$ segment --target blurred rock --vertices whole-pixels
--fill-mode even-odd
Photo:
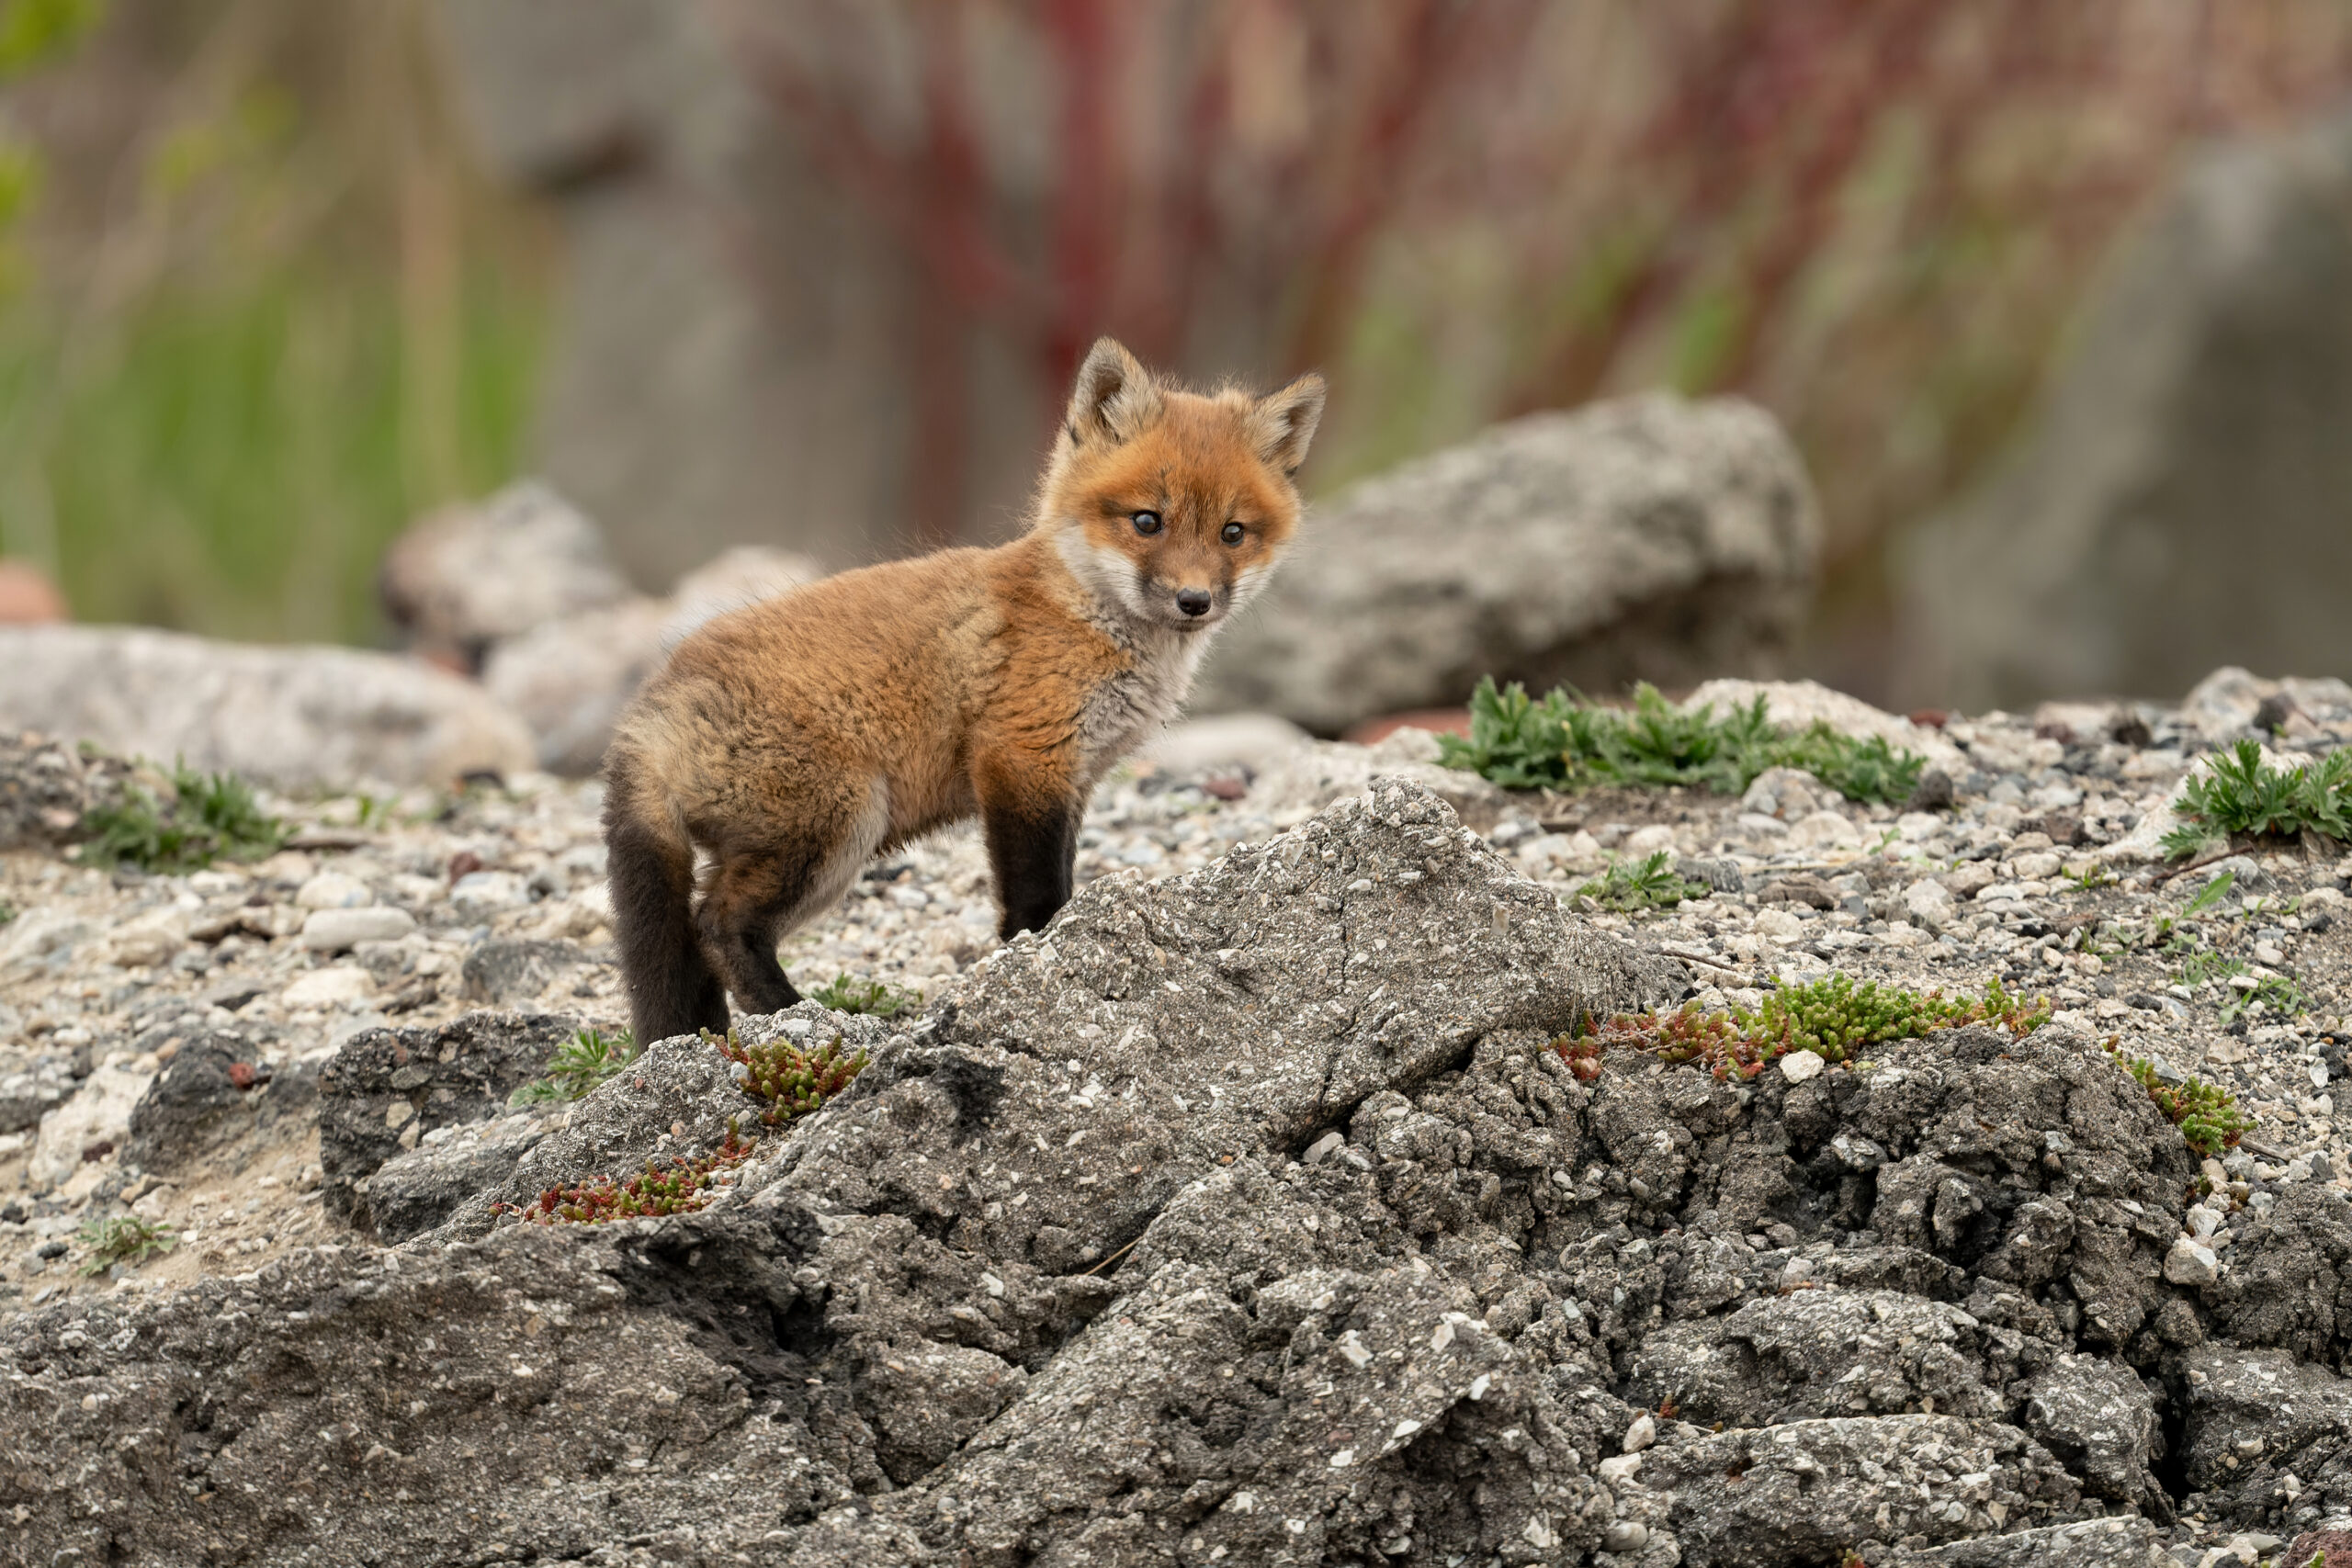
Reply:
[[[1770,416],[1743,401],[1650,396],[1525,418],[1356,486],[1312,513],[1306,538],[1260,603],[1223,636],[1208,658],[1192,704],[1197,711],[1274,711],[1320,733],[1335,733],[1368,716],[1463,701],[1480,676],[1613,692],[1639,677],[1671,686],[1725,673],[1767,674],[1776,666],[1808,604],[1819,547],[1819,515],[1801,460]]]
[[[521,722],[479,688],[457,676],[392,655],[339,648],[246,646],[146,628],[59,626],[0,628],[0,727],[36,728],[66,739],[86,739],[125,755],[182,760],[200,771],[228,770],[284,789],[368,779],[395,784],[447,785],[469,773],[514,773],[533,766],[534,748]]]
[[[1182,775],[1234,768],[1246,769],[1254,773],[1263,772],[1312,742],[1307,733],[1287,720],[1270,714],[1238,713],[1214,716],[1173,724],[1139,751],[1137,760]]]
[[[503,176],[545,198],[562,231],[566,277],[551,340],[559,344],[537,425],[549,476],[609,526],[616,558],[639,582],[665,582],[732,544],[785,539],[838,569],[901,553],[918,541],[888,521],[910,516],[922,469],[903,344],[922,280],[908,276],[888,225],[827,175],[829,152],[765,100],[743,62],[750,20],[660,0],[614,0],[552,7],[524,0],[480,0],[439,7],[458,90],[486,161]],[[968,514],[977,521],[1030,486],[1040,403],[1027,369],[1011,356],[979,357],[970,374]],[[919,92],[914,55],[865,62],[885,79]]]
[[[24,561],[0,559],[0,625],[27,625],[56,623],[70,619],[70,610],[61,592],[45,574]]]
[[[2253,729],[2274,728],[2288,734],[2311,733],[2317,724],[2345,725],[2352,722],[2352,686],[2336,678],[2266,680],[2233,665],[2216,670],[2197,684],[2183,701],[2181,716],[2209,741],[2218,744],[2236,739]]]
[[[51,1188],[65,1182],[85,1160],[94,1160],[121,1146],[130,1134],[131,1116],[155,1077],[155,1072],[113,1063],[100,1066],[85,1079],[72,1097],[40,1117],[37,1140],[25,1175],[37,1190]]]
[[[482,667],[484,686],[531,727],[541,767],[567,776],[584,776],[597,771],[615,720],[640,682],[680,638],[709,618],[820,579],[824,569],[811,558],[754,546],[729,549],[680,581],[671,599],[632,597],[545,624],[494,646]]]
[[[485,689],[529,727],[539,767],[567,776],[584,776],[596,771],[618,713],[663,653],[662,629],[672,612],[666,601],[638,598],[545,625],[500,645],[489,653],[482,675]]]
[[[85,757],[77,747],[31,732],[14,734],[0,732],[0,849],[61,844],[78,839],[84,816],[94,806],[116,796],[131,769],[128,762],[110,757]]]
[[[1688,711],[1710,705],[1719,718],[1752,704],[1759,695],[1765,699],[1767,716],[1778,725],[1801,731],[1820,721],[1838,732],[1860,739],[1883,739],[1892,747],[1919,754],[1932,767],[1949,773],[1965,773],[1969,763],[1960,749],[1937,730],[1881,710],[1859,699],[1810,681],[1764,682],[1727,679],[1710,681],[1690,694],[1682,705]]]
[[[2078,346],[2008,460],[1981,491],[1925,525],[1896,569],[1917,655],[1905,688],[1921,700],[2016,706],[2047,696],[2179,692],[2224,661],[2272,669],[2341,670],[2352,666],[2352,622],[2341,614],[2343,584],[2352,578],[2352,530],[2344,526],[2342,497],[2352,485],[2352,320],[2340,306],[2352,266],[2352,112],[2290,135],[2221,144],[2197,158],[2119,261],[2103,296],[2091,303]]]
[[[379,572],[379,590],[388,614],[419,652],[455,668],[475,672],[493,644],[540,626],[623,599],[630,591],[609,559],[598,526],[541,482],[525,479],[477,502],[450,507],[425,518],[403,533],[387,552]]]

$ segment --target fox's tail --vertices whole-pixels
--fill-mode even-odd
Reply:
[[[607,758],[604,817],[609,895],[620,967],[630,998],[634,1037],[640,1051],[659,1041],[706,1028],[723,1033],[729,1023],[725,994],[699,943],[693,922],[694,850],[666,802],[650,797],[649,784],[618,744]]]

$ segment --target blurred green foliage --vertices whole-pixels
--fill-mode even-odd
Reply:
[[[536,226],[481,177],[455,117],[429,6],[411,0],[0,0],[0,79],[17,78],[0,107],[0,555],[24,558],[56,578],[78,620],[153,624],[243,638],[374,641],[380,634],[373,578],[385,544],[424,510],[503,483],[522,464],[545,331],[548,284]],[[115,104],[107,138],[75,138],[44,102]]]

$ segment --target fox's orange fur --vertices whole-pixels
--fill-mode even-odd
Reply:
[[[605,825],[617,945],[640,1043],[728,1024],[727,992],[746,1010],[769,1012],[798,999],[775,956],[780,937],[834,903],[875,853],[976,812],[982,818],[1007,935],[1043,926],[1069,897],[1078,822],[1091,787],[1131,747],[1176,712],[1213,630],[1261,585],[1295,531],[1301,504],[1292,480],[1321,415],[1323,384],[1311,375],[1263,399],[1229,389],[1200,396],[1161,383],[1108,338],[1087,356],[1023,536],[994,549],[958,548],[848,572],[712,621],[682,644],[622,718],[608,756]],[[710,856],[698,906],[695,900],[696,848]]]

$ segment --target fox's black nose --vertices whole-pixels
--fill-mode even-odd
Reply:
[[[1177,605],[1186,615],[1197,617],[1205,615],[1212,606],[1212,594],[1204,589],[1181,589],[1176,595]]]

